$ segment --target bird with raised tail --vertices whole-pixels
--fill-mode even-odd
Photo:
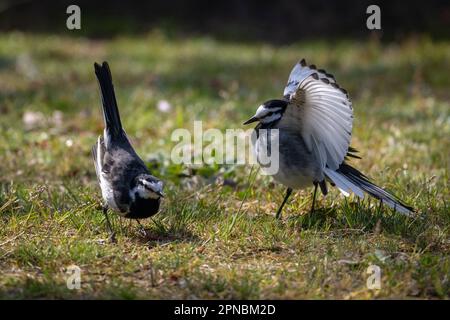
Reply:
[[[123,217],[137,220],[150,217],[158,212],[163,194],[163,182],[151,174],[145,164],[137,154],[131,144],[122,126],[113,86],[111,72],[106,61],[102,65],[94,64],[96,74],[100,88],[104,123],[105,127],[103,135],[99,136],[96,143],[92,148],[92,154],[96,172],[104,201],[103,210],[111,235],[111,240],[115,241],[114,233],[107,214],[107,209],[112,209]]]
[[[311,212],[313,212],[318,185],[325,196],[328,192],[327,182],[338,188],[343,195],[348,196],[353,193],[362,199],[366,193],[399,212],[408,215],[413,214],[413,209],[391,193],[376,185],[367,177],[347,162],[349,157],[358,158],[356,150],[350,146],[353,123],[353,108],[348,93],[337,84],[334,76],[322,69],[318,69],[313,65],[308,66],[304,59],[294,66],[284,90],[283,99],[269,100],[259,106],[254,116],[247,120],[244,125],[257,121],[253,143],[257,161],[261,164],[260,155],[273,154],[275,145],[278,150],[278,170],[274,173],[270,173],[274,179],[287,187],[286,195],[276,214],[277,219],[281,217],[282,209],[294,189],[301,189],[314,185],[314,190]]]

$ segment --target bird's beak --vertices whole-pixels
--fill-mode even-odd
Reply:
[[[255,122],[260,120],[256,117],[254,116],[248,120],[247,121],[242,124],[245,125]]]
[[[154,193],[158,194],[157,195],[163,198],[165,198],[164,192],[163,194],[161,191],[158,191]]]

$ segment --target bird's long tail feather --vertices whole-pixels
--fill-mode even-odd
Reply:
[[[355,193],[358,197],[363,198],[365,192],[386,204],[390,207],[403,214],[410,215],[413,213],[413,208],[407,205],[395,196],[373,183],[363,174],[358,170],[345,163],[340,165],[339,169],[335,171],[325,167],[325,174],[339,189],[346,197],[351,192]]]
[[[117,104],[113,85],[112,78],[109,66],[107,62],[103,62],[101,66],[96,63],[94,65],[95,69],[95,73],[97,77],[99,84],[101,92],[103,114],[104,118],[105,126],[106,130],[111,137],[114,138],[122,135],[123,133],[119,112]]]

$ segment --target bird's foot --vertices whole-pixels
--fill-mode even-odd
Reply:
[[[115,232],[111,232],[109,236],[109,241],[112,243],[116,244],[117,242],[117,241],[116,237]]]
[[[138,225],[138,229],[140,234],[145,238],[149,237],[148,236],[148,234],[144,227],[140,222],[141,221],[137,220],[136,221]]]
[[[147,238],[148,237],[148,233],[147,232],[143,226],[139,226],[138,230],[140,235],[144,237],[145,238]]]

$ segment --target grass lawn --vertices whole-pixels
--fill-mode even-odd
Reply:
[[[449,168],[450,146],[450,43],[415,37],[399,43],[336,41],[312,41],[286,46],[221,42],[206,38],[168,39],[157,32],[144,36],[106,41],[4,32],[0,39],[0,298],[148,298],[152,299],[197,298],[215,299],[302,298],[364,299],[369,298],[450,298],[450,211]],[[285,209],[283,221],[275,221],[274,214],[284,195],[284,188],[249,166],[206,166],[190,168],[170,163],[171,133],[176,127],[192,130],[194,120],[203,120],[203,128],[243,128],[242,124],[264,100],[281,96],[288,75],[295,62],[302,58],[334,74],[339,84],[350,92],[355,112],[352,145],[361,151],[362,159],[351,163],[418,209],[417,217],[407,218],[373,201],[344,198],[334,188],[326,198],[319,195],[315,214],[310,215],[312,188],[296,192]],[[111,215],[119,244],[110,244],[103,214],[99,210],[100,194],[89,150],[102,130],[99,94],[92,63],[104,61],[110,62],[123,123],[137,150],[155,174],[166,181],[166,198],[158,215],[143,222],[148,232],[148,238],[139,233],[136,223]],[[81,269],[81,290],[69,290],[66,286],[66,267],[77,264]],[[381,290],[370,290],[366,288],[367,268],[371,263],[381,267]],[[156,107],[165,99],[170,105],[170,113]]]

